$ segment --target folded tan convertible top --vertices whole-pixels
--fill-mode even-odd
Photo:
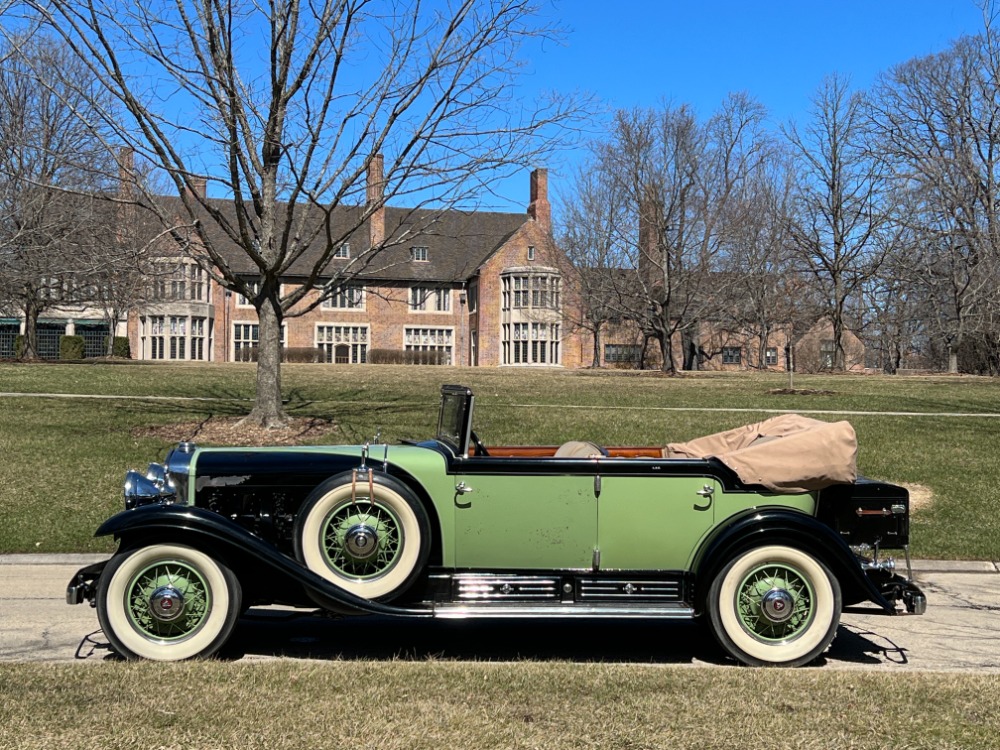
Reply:
[[[663,451],[664,458],[701,458],[716,457],[736,473],[743,483],[761,485],[775,493],[789,494],[821,489],[834,484],[855,482],[857,443],[853,427],[846,421],[830,423],[794,414],[788,414],[682,443],[670,443]]]

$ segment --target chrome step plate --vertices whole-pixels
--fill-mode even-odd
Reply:
[[[538,604],[533,603],[519,604],[495,601],[478,603],[464,602],[434,604],[433,611],[435,618],[452,619],[479,618],[572,618],[576,617],[599,618],[640,618],[689,619],[694,617],[696,611],[685,603],[667,603],[659,604],[646,602],[631,604],[564,603]]]

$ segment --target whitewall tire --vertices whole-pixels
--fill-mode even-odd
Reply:
[[[719,574],[710,586],[707,603],[710,622],[716,638],[727,652],[739,661],[752,666],[800,666],[815,660],[829,645],[837,633],[842,605],[841,591],[838,581],[820,560],[796,548],[778,545],[752,548],[734,558]]]
[[[296,523],[295,538],[298,557],[309,569],[341,588],[365,599],[392,599],[411,585],[426,563],[429,551],[430,533],[425,510],[404,486],[381,477],[370,486],[367,481],[334,480],[323,485],[304,503]]]
[[[97,593],[97,607],[99,621],[114,650],[126,658],[171,661],[208,656],[216,652],[230,636],[241,611],[241,589],[235,574],[226,566],[203,552],[187,546],[172,544],[157,544],[126,551],[112,559],[101,575]]]

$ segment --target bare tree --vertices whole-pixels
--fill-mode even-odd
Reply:
[[[688,106],[665,106],[659,110],[640,110],[617,113],[611,136],[602,149],[596,168],[623,200],[623,209],[617,217],[611,238],[622,253],[621,267],[632,272],[616,275],[622,317],[629,319],[659,345],[663,370],[673,372],[679,368],[672,348],[676,337],[683,341],[682,367],[696,368],[704,350],[700,343],[702,322],[716,317],[726,278],[717,274],[730,218],[729,205],[739,186],[758,166],[761,156],[764,109],[745,94],[730,95],[718,112],[703,124]]]
[[[28,5],[81,55],[131,121],[117,136],[168,174],[180,199],[178,216],[161,216],[181,242],[191,239],[193,253],[219,284],[252,300],[260,321],[256,403],[248,419],[266,425],[281,423],[280,334],[282,319],[310,310],[309,291],[330,292],[387,246],[406,242],[422,229],[415,223],[379,238],[345,270],[330,264],[339,247],[395,198],[440,209],[474,203],[514,169],[538,162],[565,133],[559,126],[577,113],[575,102],[557,97],[532,105],[514,96],[522,45],[554,33],[537,25],[526,0],[457,0],[443,4],[406,0],[390,5],[370,0],[278,0],[264,5],[248,0],[28,0]],[[228,205],[209,199],[198,189],[207,177],[220,186]],[[235,245],[251,263],[253,279],[241,275],[228,248]],[[303,283],[282,289],[281,279],[294,266]],[[380,190],[366,192],[366,175],[371,169]]]
[[[766,353],[775,334],[783,331],[787,341],[803,329],[802,319],[808,315],[809,301],[792,269],[789,235],[794,176],[791,163],[786,154],[772,144],[766,155],[729,202],[730,217],[721,267],[731,281],[718,322],[724,342],[734,337],[748,337],[756,349],[757,368],[767,367]]]
[[[814,96],[810,121],[802,129],[791,123],[784,131],[796,157],[799,180],[795,202],[790,241],[800,269],[811,277],[815,288],[824,300],[825,312],[833,325],[834,369],[842,370],[845,366],[844,334],[847,329],[850,301],[858,296],[866,280],[876,273],[882,260],[880,249],[885,245],[876,241],[876,236],[888,226],[888,217],[882,199],[887,183],[888,171],[884,161],[873,151],[865,98],[851,90],[847,79],[834,75],[825,79]]]
[[[100,241],[104,200],[112,186],[106,177],[113,159],[100,134],[84,120],[94,101],[79,88],[94,83],[87,68],[60,42],[37,34],[9,36],[0,49],[0,272],[2,295],[20,310],[26,324],[22,357],[37,357],[37,318],[47,309],[77,295],[80,282],[92,269],[93,251]]]
[[[580,167],[563,199],[561,227],[559,243],[576,270],[577,286],[580,302],[576,307],[580,319],[573,321],[578,329],[588,331],[592,337],[592,367],[599,367],[601,363],[602,332],[609,323],[620,322],[624,316],[623,288],[625,284],[622,274],[629,258],[622,229],[627,211],[627,198],[619,183],[606,179],[591,162]]]
[[[873,101],[874,121],[879,131],[880,147],[894,166],[896,189],[902,196],[898,221],[915,240],[904,258],[906,278],[929,307],[925,320],[947,350],[949,372],[958,372],[958,353],[967,337],[978,332],[984,320],[995,318],[992,308],[997,304],[994,271],[1000,255],[1000,42],[987,14],[987,26],[981,35],[959,39],[942,53],[911,60],[894,68],[880,80]]]

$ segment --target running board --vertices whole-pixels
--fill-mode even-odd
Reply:
[[[635,618],[690,619],[696,614],[694,609],[682,603],[656,604],[633,604],[626,606],[600,606],[581,604],[526,604],[492,603],[472,604],[465,602],[458,603],[435,603],[433,610],[434,617],[443,619],[490,618],[574,618],[578,617],[595,618]]]

